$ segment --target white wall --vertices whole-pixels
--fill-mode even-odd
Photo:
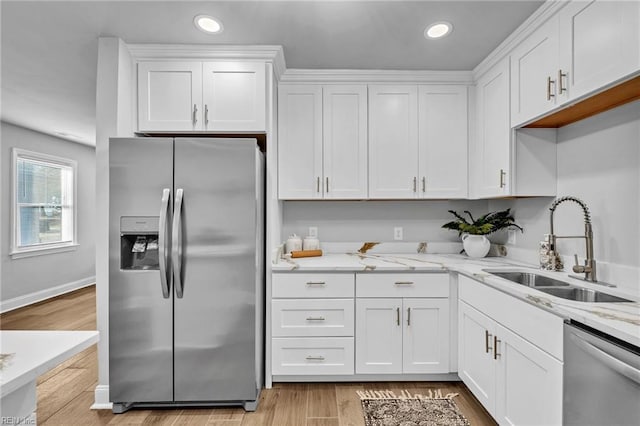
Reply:
[[[557,159],[558,169],[557,196],[572,195],[585,201],[591,212],[594,231],[594,253],[599,266],[598,276],[605,280],[628,277],[623,285],[633,284],[640,291],[639,277],[640,261],[640,100],[558,129]],[[549,232],[549,207],[553,199],[549,198],[491,201],[490,209],[513,207],[517,222],[526,228],[524,234],[518,234],[517,248],[535,251],[544,234]],[[583,216],[578,204],[566,202],[557,207],[555,218],[555,234],[560,235],[584,235]],[[572,256],[576,252],[583,261],[585,253],[584,240],[560,240],[558,246],[560,254]],[[570,270],[572,262],[564,267]]]
[[[349,242],[372,241],[388,242],[393,241],[393,227],[403,227],[404,241],[420,241],[435,242],[460,241],[456,232],[440,228],[443,224],[455,218],[447,210],[452,209],[461,213],[465,210],[470,210],[475,217],[487,212],[487,201],[466,201],[404,200],[402,201],[288,201],[284,203],[284,218],[282,240],[294,232],[302,236],[307,236],[309,226],[318,226],[318,236],[321,241],[332,242]]]
[[[1,127],[1,191],[2,195],[0,241],[2,266],[1,271],[0,298],[4,310],[9,309],[53,295],[62,290],[70,290],[93,282],[95,278],[95,236],[94,232],[95,204],[95,148],[71,142],[2,122]],[[72,159],[78,162],[77,179],[77,235],[79,246],[73,251],[16,259],[9,257],[11,236],[11,151],[13,147]]]

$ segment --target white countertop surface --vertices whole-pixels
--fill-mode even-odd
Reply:
[[[0,373],[0,386],[1,398],[37,379],[41,375],[72,356],[87,348],[98,341],[98,331],[39,331],[9,330],[0,332],[0,353],[6,355]]]
[[[563,272],[544,271],[536,267],[502,257],[490,257],[479,259],[470,258],[465,255],[453,254],[407,253],[400,254],[369,252],[363,254],[355,250],[342,253],[329,253],[320,257],[291,259],[287,257],[271,267],[274,273],[291,272],[348,272],[427,272],[450,271],[465,275],[566,319],[572,319],[640,347],[640,295],[633,295],[615,288],[609,288],[568,277],[569,273]],[[574,285],[593,289],[632,300],[634,302],[610,303],[592,303],[573,301],[549,295],[529,287],[515,283],[491,274],[483,270],[507,270],[527,268],[532,272],[568,282]]]

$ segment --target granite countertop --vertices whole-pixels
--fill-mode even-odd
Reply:
[[[336,246],[328,253],[320,257],[291,259],[287,256],[271,266],[274,273],[291,272],[366,272],[434,272],[451,271],[467,276],[566,319],[572,319],[608,334],[640,347],[640,296],[614,288],[609,288],[568,277],[569,273],[539,270],[536,266],[519,262],[503,257],[491,257],[476,259],[458,254],[416,253],[415,244],[413,253],[384,253],[379,251],[385,247],[376,247],[376,250],[365,250],[365,254],[355,249],[335,253],[336,249],[353,248]],[[529,287],[512,282],[486,272],[485,269],[509,270],[529,268],[532,272],[568,282],[573,285],[593,289],[632,300],[634,302],[610,303],[593,303],[573,301],[549,295]]]

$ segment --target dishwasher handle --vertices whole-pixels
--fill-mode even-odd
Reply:
[[[571,332],[570,338],[578,347],[595,359],[620,374],[628,378],[637,384],[640,384],[640,370],[618,359],[599,348],[589,343]]]

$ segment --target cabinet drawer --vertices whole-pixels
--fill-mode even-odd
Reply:
[[[494,320],[553,356],[562,361],[563,357],[563,319],[540,308],[518,299],[470,278],[459,275],[459,298]]]
[[[354,297],[354,274],[318,274],[296,273],[281,273],[272,275],[272,298],[341,298]]]
[[[354,339],[350,336],[340,338],[272,338],[272,374],[277,375],[323,375],[354,374]]]
[[[354,299],[280,299],[272,301],[272,336],[296,336],[300,337],[315,336],[353,336],[354,326]]]
[[[377,274],[357,274],[356,283],[356,297],[436,297],[447,298],[449,295],[449,273],[443,273],[399,274],[388,274],[381,273]]]

